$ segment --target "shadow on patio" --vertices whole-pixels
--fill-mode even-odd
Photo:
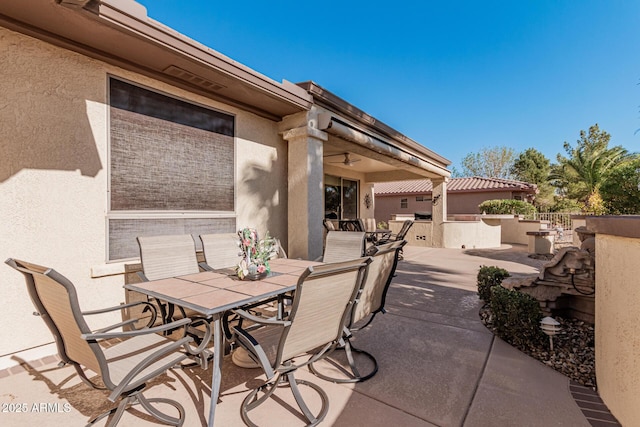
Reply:
[[[300,370],[299,377],[320,384],[329,395],[330,409],[323,425],[344,426],[374,425],[433,426],[542,426],[557,425],[590,426],[571,396],[567,378],[495,338],[481,323],[477,312],[481,303],[476,294],[476,274],[480,265],[498,265],[516,273],[535,273],[537,269],[520,260],[527,254],[513,248],[503,249],[512,253],[499,259],[471,255],[460,250],[407,247],[387,297],[387,313],[379,315],[370,326],[356,335],[353,344],[376,355],[380,369],[374,378],[359,384],[334,384],[318,379],[305,369]],[[0,423],[4,426],[21,426],[27,424],[54,426],[82,425],[106,407],[106,393],[93,390],[81,383],[71,367],[56,368],[56,361],[50,357],[42,361],[30,362],[0,373]],[[204,414],[208,414],[211,373],[197,368],[173,369],[153,384],[147,393],[150,397],[163,396],[179,401],[187,411],[186,427],[207,425]],[[221,395],[216,416],[216,426],[241,426],[240,405],[249,387],[262,377],[259,369],[242,369],[234,366],[228,356],[224,362]],[[267,425],[288,426],[304,424],[286,410],[290,393],[284,389],[279,395],[283,401],[272,400],[262,407],[254,418]],[[158,425],[129,413],[124,416],[121,425]]]

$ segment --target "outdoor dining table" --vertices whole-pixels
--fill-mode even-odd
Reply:
[[[280,258],[270,261],[271,271],[268,276],[260,280],[248,281],[224,273],[207,271],[189,275],[124,285],[125,289],[136,291],[161,300],[192,310],[212,319],[214,348],[210,411],[208,423],[209,427],[214,425],[216,404],[219,397],[221,378],[223,335],[221,319],[225,311],[272,298],[294,290],[300,276],[307,267],[321,264],[320,262]]]

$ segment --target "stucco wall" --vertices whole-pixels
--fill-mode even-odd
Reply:
[[[500,247],[500,232],[501,228],[499,219],[487,219],[476,221],[448,221],[438,225],[431,221],[415,221],[412,227],[407,234],[405,239],[409,245],[427,247],[439,247],[435,240],[434,229],[437,227],[442,227],[442,233],[443,247],[448,248],[462,248],[463,246],[468,249],[477,248],[485,248]],[[390,230],[395,234],[399,231],[404,220],[400,218],[396,220],[389,221]]]
[[[251,225],[286,240],[287,226],[286,185],[286,145],[277,133],[275,123],[237,109],[5,29],[0,27],[0,95],[0,260],[13,257],[53,267],[73,281],[77,287],[81,306],[85,309],[114,305],[123,300],[123,276],[117,275],[91,279],[91,269],[116,271],[120,268],[104,269],[106,257],[107,172],[108,126],[107,78],[110,74],[236,115],[236,200],[237,226]],[[0,323],[12,326],[0,329],[0,356],[53,341],[41,319],[30,315],[34,310],[28,298],[21,275],[2,263],[0,267],[3,302]],[[97,324],[113,321],[113,316]]]
[[[495,191],[491,192],[477,191],[479,192],[459,193],[450,193],[448,196],[448,213],[451,214],[477,213],[481,213],[477,206],[486,200],[503,199],[513,199],[513,192],[509,191]]]
[[[433,247],[432,241],[433,225],[432,221],[416,220],[407,233],[405,239],[409,245],[423,247]],[[388,222],[389,228],[393,234],[397,234],[403,226],[404,219],[397,220],[392,220]]]
[[[596,299],[595,303],[596,371],[598,386],[598,392],[610,410],[624,426],[637,426],[640,419],[640,330],[638,326],[640,299],[640,289],[638,260],[640,259],[640,238],[631,238],[598,233],[596,237]],[[636,230],[640,229],[640,219],[638,219],[633,226]],[[590,228],[588,219],[586,225]]]
[[[537,231],[548,228],[548,221],[528,220],[520,220],[517,216],[515,217],[501,220],[502,236],[501,238],[503,243],[522,244],[527,245],[529,241],[529,237],[526,233],[530,231]]]
[[[375,195],[375,217],[377,221],[384,221],[388,222],[394,214],[405,214],[413,216],[414,213],[419,212],[431,212],[432,208],[431,201],[416,201],[416,195],[398,196],[387,196]],[[407,198],[407,208],[401,208],[401,199]]]
[[[467,249],[500,247],[500,239],[501,233],[500,220],[485,220],[464,222],[462,221],[446,222],[443,224],[444,238],[444,248],[462,248],[463,246]]]
[[[431,201],[416,201],[417,194],[396,196],[376,195],[376,200],[375,215],[377,219],[387,221],[390,219],[393,214],[413,214],[417,212],[432,212]],[[449,215],[460,214],[471,214],[480,213],[478,205],[486,200],[495,199],[509,199],[513,198],[512,192],[506,191],[502,192],[485,192],[463,193],[447,192],[447,212]],[[401,208],[400,200],[404,198],[407,198],[407,208]],[[431,198],[431,193],[422,196],[426,198]]]

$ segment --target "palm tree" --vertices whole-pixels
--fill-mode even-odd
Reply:
[[[600,188],[606,181],[611,171],[635,158],[636,154],[629,154],[627,150],[620,146],[609,148],[610,134],[600,130],[597,124],[589,128],[588,134],[584,131],[580,131],[580,137],[575,148],[565,141],[564,146],[568,158],[559,154],[557,158],[558,164],[553,166],[550,178],[561,191],[569,198],[575,199],[585,204],[585,211],[604,214],[604,207],[600,193]]]

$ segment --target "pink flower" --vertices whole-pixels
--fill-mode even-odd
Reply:
[[[263,265],[259,265],[257,269],[257,272],[260,273],[264,273],[266,271],[266,267]]]

